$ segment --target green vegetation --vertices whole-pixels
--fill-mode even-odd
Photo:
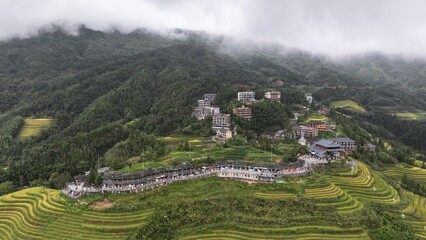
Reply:
[[[350,170],[338,164],[320,169],[312,176],[299,179],[282,179],[280,183],[248,185],[244,183],[220,180],[214,178],[175,183],[149,192],[128,195],[100,194],[85,197],[78,203],[62,197],[56,190],[32,188],[0,197],[0,236],[13,239],[93,239],[152,238],[156,239],[181,238],[245,238],[364,239],[410,239],[413,231],[404,223],[412,225],[418,236],[425,238],[424,198],[405,190],[423,193],[424,173],[419,169],[392,167],[396,163],[414,164],[415,159],[426,160],[426,140],[424,62],[372,56],[362,57],[338,65],[321,57],[296,51],[281,55],[267,49],[236,54],[217,51],[223,39],[180,30],[187,37],[179,39],[167,38],[141,30],[129,34],[97,32],[81,27],[78,35],[67,35],[60,29],[25,39],[15,39],[0,43],[0,188],[0,195],[31,186],[46,186],[59,189],[75,175],[104,166],[110,166],[122,172],[136,172],[148,167],[166,166],[190,160],[196,165],[216,160],[243,160],[261,162],[293,161],[306,150],[290,138],[294,111],[301,111],[308,106],[304,94],[311,91],[315,100],[306,116],[313,120],[326,118],[312,113],[324,105],[335,107],[327,118],[337,124],[337,134],[353,138],[361,149],[350,156],[362,160],[352,175]],[[251,106],[253,119],[249,122],[232,115],[238,137],[219,145],[207,141],[211,135],[211,118],[198,122],[190,115],[197,101],[204,93],[218,93],[216,102],[224,112],[231,113],[234,106],[241,105],[235,101],[237,90],[254,90],[259,101]],[[260,101],[265,90],[282,91],[281,102]],[[286,129],[286,139],[264,139],[262,132]],[[105,199],[111,208],[96,211],[89,209]],[[376,152],[371,152],[362,148],[367,143],[376,144]],[[91,182],[98,183],[102,180],[99,175],[91,174]],[[408,216],[401,221],[402,211]]]
[[[358,161],[358,167],[357,171],[355,175],[335,176],[331,176],[331,181],[341,188],[349,194],[356,199],[361,200],[366,202],[370,202],[384,204],[397,204],[400,200],[400,198],[397,191],[392,187],[384,180],[375,173],[369,170],[369,168],[364,164]]]
[[[49,118],[34,119],[32,118],[25,118],[25,123],[20,133],[19,132],[19,137],[29,137],[36,136],[40,134],[42,130],[46,129],[52,125],[54,121],[53,119]]]
[[[200,161],[202,162],[208,159],[215,161],[222,160],[241,160],[263,162],[274,162],[281,161],[281,157],[275,154],[268,151],[261,150],[250,146],[236,146],[228,147],[216,146],[211,149],[196,150],[192,152],[188,151],[183,152],[177,151],[172,152],[165,157],[165,160],[170,160],[173,162],[180,162],[193,160],[194,161]]]
[[[412,179],[417,182],[422,184],[426,184],[426,169],[424,169],[417,167],[412,167],[392,166],[394,167],[390,167],[384,171],[385,175],[398,178],[398,179],[402,179],[405,173],[411,179]]]
[[[292,178],[269,184],[248,184],[243,182],[224,180],[213,177],[191,181],[178,182],[143,193],[119,194],[94,194],[84,196],[77,201],[65,198],[58,191],[39,187],[27,189],[0,197],[0,214],[6,218],[0,219],[0,231],[6,238],[59,239],[67,235],[69,239],[123,239],[127,237],[138,239],[215,239],[219,238],[244,239],[304,239],[340,239],[344,236],[350,239],[383,239],[383,236],[411,236],[415,233],[407,226],[412,225],[418,236],[422,237],[421,225],[425,220],[426,199],[407,192],[403,192],[404,205],[393,188],[385,183],[377,174],[359,161],[358,166],[353,172],[345,165],[337,165],[329,169],[325,169],[314,175],[301,178]],[[373,203],[378,203],[384,208],[388,206],[405,213],[407,217],[403,223],[392,215],[375,210]],[[387,231],[391,225],[397,229],[402,228],[396,233]]]
[[[400,118],[406,120],[426,120],[426,112],[398,112],[394,114]]]
[[[326,121],[330,119],[328,117],[323,115],[318,115],[312,114],[310,115],[309,115],[307,119],[303,121],[306,123],[310,121]]]
[[[406,216],[405,220],[403,221],[413,226],[417,236],[422,239],[426,239],[426,232],[424,228],[425,225],[426,227],[426,198],[412,193],[408,191],[404,191],[405,195],[406,196],[409,203],[407,207],[402,211]]]
[[[54,190],[38,187],[24,190],[0,197],[0,232],[3,239],[124,239],[129,233],[145,223],[154,210],[146,209],[140,211],[115,213],[100,212],[91,210],[87,207],[67,200],[63,198],[58,190]]]
[[[338,100],[340,101],[335,101],[331,103],[331,107],[336,108],[345,108],[354,111],[361,112],[365,112],[366,110],[360,105],[354,101],[352,100]]]

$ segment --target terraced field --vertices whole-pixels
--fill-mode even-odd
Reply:
[[[26,119],[25,120],[25,124],[21,130],[19,134],[19,137],[30,137],[35,136],[41,133],[42,130],[47,128],[53,124],[54,120],[49,118],[39,119],[28,118]]]
[[[350,214],[360,209],[364,206],[358,201],[345,192],[340,188],[333,184],[330,185],[330,186],[322,188],[306,189],[306,197],[314,198],[317,202],[316,203],[317,206],[330,206],[335,207],[338,213],[345,214]]]
[[[362,208],[362,204],[340,189],[340,188],[333,184],[330,184],[329,186],[318,188],[309,188],[305,189],[305,193],[300,195],[309,198],[314,199],[315,205],[320,206],[327,207],[334,207],[339,213],[343,214],[348,213],[352,213]],[[295,198],[298,196],[292,193],[278,192],[262,193],[264,192],[256,192],[253,194],[257,197],[268,199],[288,199]]]
[[[331,184],[329,186],[318,188],[306,188],[305,192],[302,196],[314,199],[317,206],[329,206],[336,208],[337,212],[343,214],[348,213],[352,213],[363,208],[362,202],[369,202],[391,204],[396,204],[401,200],[396,190],[394,189],[375,173],[369,171],[368,167],[359,161],[357,167],[351,175],[351,171],[347,172],[339,172],[337,176],[329,176]],[[271,192],[272,193],[256,192],[254,196],[270,199],[285,199],[298,197],[295,194],[282,192],[277,193]]]
[[[184,213],[190,211],[189,215],[183,214],[178,226],[175,237],[179,239],[369,239],[368,230],[356,220],[367,202],[381,203],[393,205],[400,201],[400,197],[394,189],[365,165],[360,162],[354,170],[342,169],[337,171],[332,175],[286,180],[282,183],[266,184],[250,184],[213,178],[178,182],[155,190],[155,194],[147,193],[124,195],[110,195],[108,199],[117,203],[113,206],[127,211],[115,213],[92,210],[64,199],[58,191],[39,187],[20,191],[0,197],[0,239],[124,239],[142,226],[153,227],[158,226],[150,221],[150,216],[163,216],[161,210],[155,207],[157,203],[168,204],[174,212],[180,211]],[[413,226],[419,237],[425,238],[426,213],[425,198],[409,193],[404,193],[404,199],[409,199],[410,204],[403,211],[407,217],[403,220]],[[103,195],[82,197],[81,201],[97,201],[105,199]],[[191,217],[205,219],[204,224],[197,221],[189,222]],[[209,210],[213,216],[206,219],[201,214]],[[240,209],[223,215],[219,209],[225,210]],[[340,226],[343,218],[348,223],[347,227]],[[158,210],[161,215],[154,214],[154,208]],[[224,220],[218,222],[215,218]],[[303,201],[298,197],[304,197]]]
[[[217,229],[209,231],[205,233],[195,234],[191,234],[187,236],[182,236],[181,239],[189,240],[202,239],[276,239],[309,239],[313,240],[316,239],[320,240],[325,239],[347,239],[351,240],[360,239],[369,239],[367,232],[361,228],[357,227],[348,228],[344,228],[333,226],[307,226],[285,227],[281,227],[261,226],[257,227],[242,225],[234,226],[232,230],[226,229]],[[217,228],[213,226],[209,228]]]
[[[426,184],[426,170],[418,167],[411,167],[411,168],[395,166],[396,167],[392,167],[385,170],[385,175],[398,178],[401,179],[405,173],[406,174],[407,174],[409,178],[419,183]]]
[[[330,176],[330,181],[335,184],[348,194],[354,198],[361,201],[370,202],[380,203],[385,204],[395,204],[399,202],[400,198],[396,190],[388,184],[380,177],[375,173],[370,171],[366,165],[358,161],[357,170],[355,174],[351,175]]]
[[[1,239],[123,239],[132,231],[144,224],[146,219],[150,216],[153,211],[149,210],[127,213],[107,213],[81,209],[77,208],[70,208],[57,190],[52,190],[39,187],[24,190],[0,197],[0,231]]]
[[[426,198],[404,190],[404,194],[407,196],[409,204],[406,209],[403,210],[403,212],[406,216],[406,218],[405,222],[411,224],[414,229],[417,233],[417,236],[423,239],[426,239],[426,228],[425,230],[426,224]]]
[[[351,111],[366,112],[366,111],[362,106],[355,102],[351,100],[341,100],[339,101],[335,101],[331,103],[331,107],[336,108],[345,108],[351,110]]]

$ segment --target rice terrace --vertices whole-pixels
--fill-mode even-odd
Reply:
[[[366,112],[366,110],[360,105],[356,102],[352,100],[338,100],[340,101],[335,101],[331,103],[331,107],[336,108],[343,108],[348,109],[352,111],[362,112]]]
[[[176,239],[369,239],[368,231],[357,219],[366,214],[365,204],[379,204],[394,211],[403,213],[407,216],[404,221],[414,226],[420,238],[426,237],[421,225],[426,222],[425,207],[425,198],[416,195],[404,193],[402,197],[376,173],[358,161],[358,166],[353,170],[343,167],[339,168],[333,173],[325,173],[299,178],[292,178],[272,184],[248,184],[244,182],[220,179],[213,177],[198,180],[177,182],[142,193],[120,194],[96,194],[83,196],[76,201],[69,198],[59,191],[41,187],[30,188],[0,197],[0,232],[4,239],[123,239],[129,236],[141,236],[150,231],[166,231],[166,229],[176,229]],[[114,204],[98,211],[91,207],[103,202],[109,202]],[[181,211],[188,211],[192,213],[189,219],[185,215],[181,215]]]
[[[25,123],[19,134],[19,137],[29,137],[36,136],[41,133],[42,130],[47,128],[51,126],[54,122],[54,120],[50,118],[38,118],[40,119],[32,118],[25,118]]]

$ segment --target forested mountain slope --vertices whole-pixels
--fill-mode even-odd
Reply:
[[[18,186],[27,186],[59,175],[65,179],[89,169],[103,159],[107,151],[130,137],[131,133],[136,131],[163,136],[185,129],[200,132],[204,130],[202,124],[196,122],[190,115],[197,100],[205,93],[218,93],[218,102],[222,107],[235,98],[237,90],[278,88],[276,83],[281,81],[282,85],[278,86],[283,92],[282,122],[287,122],[293,108],[300,108],[301,102],[296,103],[294,99],[303,99],[304,91],[314,93],[314,98],[326,104],[331,101],[349,98],[358,102],[369,111],[392,105],[393,109],[425,110],[424,103],[409,88],[397,83],[382,82],[355,74],[352,70],[334,63],[326,58],[297,50],[281,51],[258,50],[245,52],[222,51],[221,37],[209,38],[199,33],[175,31],[180,37],[163,36],[145,31],[138,31],[128,34],[116,32],[104,33],[81,27],[79,35],[69,35],[58,29],[53,32],[46,32],[28,39],[15,39],[0,43],[0,121],[0,181],[11,180]],[[54,118],[54,125],[37,136],[29,139],[17,138],[24,119],[29,117]],[[382,127],[380,122],[375,122],[378,128]],[[410,134],[424,131],[412,130]],[[409,139],[411,135],[405,136],[400,139]],[[268,110],[268,105],[259,107]],[[422,141],[422,136],[414,142]]]

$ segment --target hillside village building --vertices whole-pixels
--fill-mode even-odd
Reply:
[[[204,98],[196,101],[198,106],[193,110],[192,116],[196,117],[199,120],[205,119],[206,117],[211,116],[214,114],[216,114],[220,113],[220,109],[218,107],[212,106],[212,102],[216,99],[216,94],[204,94]]]
[[[231,122],[231,119],[230,114],[222,114],[218,113],[220,114],[214,114],[212,117],[212,125],[217,127],[224,126],[230,126]]]
[[[308,121],[307,126],[311,128],[315,128],[319,131],[326,131],[327,129],[327,123],[324,121],[313,120],[309,122]]]
[[[327,140],[333,141],[333,142],[338,144],[341,145],[346,152],[351,152],[356,150],[357,149],[357,145],[356,145],[355,141],[347,137],[344,137],[340,138],[332,138]]]
[[[193,112],[192,115],[198,119],[199,120],[205,119],[206,117],[211,116],[215,114],[219,114],[220,112],[220,111],[219,107],[196,107]]]
[[[327,115],[331,112],[331,109],[330,108],[322,107],[322,108],[318,110],[319,115],[320,114]]]
[[[321,139],[321,140],[315,142],[308,147],[308,149],[311,155],[316,157],[320,159],[329,160],[339,159],[342,158],[346,157],[347,153],[341,145],[334,142],[330,140],[325,139]]]
[[[216,141],[222,141],[222,142],[232,138],[233,136],[233,134],[229,127],[212,127],[212,128],[215,132],[215,136],[213,136],[213,140]]]
[[[265,92],[265,95],[264,95],[266,99],[274,101],[279,101],[281,97],[281,92],[277,91],[273,91],[269,92]]]
[[[246,107],[242,106],[244,107],[234,108],[233,110],[234,114],[243,118],[246,120],[251,120],[251,108],[247,107]]]
[[[247,91],[245,92],[238,92],[238,101],[244,102],[246,103],[250,103],[255,101],[255,92],[251,91]]]
[[[204,100],[213,102],[216,98],[216,94],[204,94]]]
[[[294,134],[295,138],[299,138],[303,136],[304,138],[308,138],[317,137],[319,134],[319,132],[317,128],[305,126],[299,126],[294,129]]]
[[[198,107],[211,107],[211,101],[209,100],[197,100]]]

